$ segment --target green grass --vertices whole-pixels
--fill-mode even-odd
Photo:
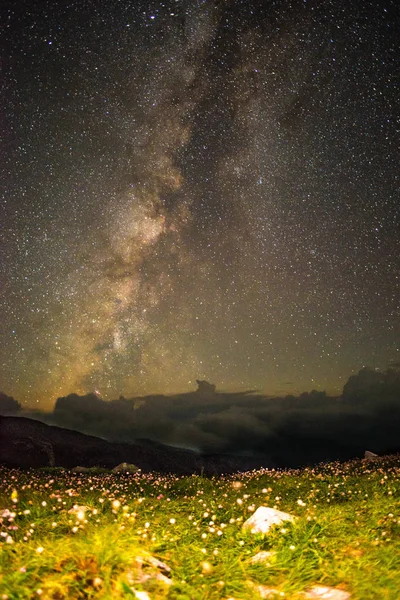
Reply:
[[[21,600],[35,598],[59,600],[85,598],[113,599],[142,597],[135,592],[147,592],[148,597],[182,600],[229,599],[254,599],[258,597],[253,584],[277,589],[279,598],[301,598],[301,592],[317,584],[348,590],[353,600],[398,600],[400,596],[400,455],[371,462],[355,461],[344,464],[334,463],[296,471],[256,471],[217,478],[163,476],[155,474],[112,475],[101,471],[82,475],[58,469],[24,471],[0,468],[0,542],[0,599]],[[299,517],[293,524],[288,522],[276,527],[264,536],[242,531],[242,523],[261,505],[274,507]],[[151,556],[165,563],[172,571],[163,573],[173,580],[172,586],[156,579],[161,570],[151,564]],[[262,550],[272,551],[268,563],[254,564],[249,559]],[[88,507],[81,515],[70,511],[75,504]]]

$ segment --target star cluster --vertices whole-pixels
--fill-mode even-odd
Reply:
[[[3,79],[3,150],[1,254],[1,389],[27,403],[50,407],[56,396],[98,390],[104,399],[157,392],[172,393],[192,388],[196,378],[213,381],[220,390],[257,389],[269,394],[287,394],[315,388],[338,394],[349,375],[364,365],[383,368],[399,360],[399,123],[397,43],[395,25],[396,2],[295,1],[193,0],[80,2],[23,2],[7,7]]]

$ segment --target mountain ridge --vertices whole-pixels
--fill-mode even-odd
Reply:
[[[139,440],[135,443],[111,442],[101,438],[24,417],[0,416],[0,463],[9,467],[32,468],[59,466],[69,468],[77,466],[112,468],[123,462],[134,464],[144,472],[174,473],[180,475],[186,475],[195,473],[218,474],[252,469],[270,465],[262,464],[264,461],[254,457],[237,457],[230,455],[204,455],[194,451],[166,445],[146,439]]]

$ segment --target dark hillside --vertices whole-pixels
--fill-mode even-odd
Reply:
[[[258,458],[217,455],[206,457],[192,451],[175,448],[145,440],[134,444],[112,443],[102,439],[70,430],[48,425],[38,421],[21,417],[0,417],[0,462],[5,466],[22,468],[50,466],[61,466],[71,468],[75,466],[99,466],[111,469],[122,462],[133,463],[145,472],[155,471],[165,473],[186,474],[197,473],[214,474],[247,470],[265,465],[265,459]]]

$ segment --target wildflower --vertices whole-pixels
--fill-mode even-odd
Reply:
[[[44,548],[40,546],[40,548],[39,546],[36,550],[37,553],[41,554],[44,550]]]
[[[171,518],[169,521],[169,523],[173,525],[173,524],[177,523],[176,522],[175,518]]]

